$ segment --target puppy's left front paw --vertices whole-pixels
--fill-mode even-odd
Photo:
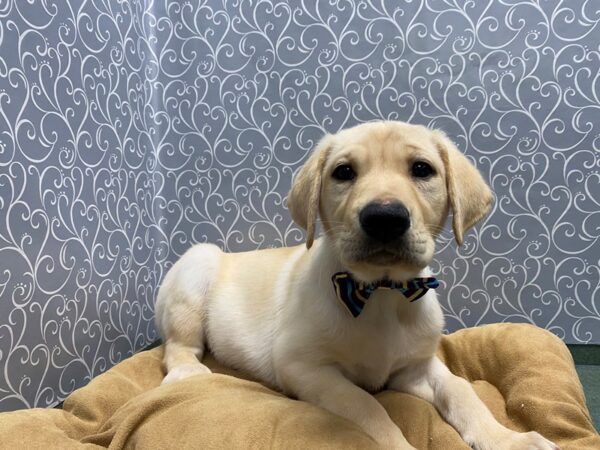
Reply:
[[[180,380],[185,379],[192,376],[200,374],[210,374],[211,370],[205,365],[198,362],[199,363],[187,364],[182,364],[173,368],[174,369],[170,370],[163,380],[161,384],[162,385],[170,384]]]
[[[495,446],[490,448],[505,450],[561,450],[558,446],[545,438],[537,432],[520,433],[512,431],[505,435]]]

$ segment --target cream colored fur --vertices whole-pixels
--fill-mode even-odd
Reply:
[[[156,306],[156,323],[165,343],[166,384],[193,375],[211,372],[200,361],[207,346],[221,363],[243,370],[290,395],[312,403],[357,423],[383,448],[412,449],[400,430],[370,393],[385,387],[409,393],[431,402],[468,443],[479,450],[530,449],[549,450],[557,447],[535,432],[517,433],[500,425],[476,395],[468,382],[451,374],[435,354],[444,321],[434,290],[412,304],[395,291],[378,290],[373,294],[360,317],[354,319],[336,299],[330,276],[339,271],[351,271],[358,280],[367,281],[388,277],[397,281],[428,274],[427,266],[433,257],[435,240],[451,208],[456,241],[462,242],[464,232],[488,213],[493,197],[479,173],[442,133],[399,122],[373,122],[326,136],[297,176],[288,199],[292,218],[307,231],[307,246],[228,254],[209,244],[194,245],[168,272],[160,289]],[[409,209],[411,222],[405,246],[372,251],[359,227],[358,212],[370,201],[400,201]],[[350,182],[339,182],[330,175],[339,163],[351,164],[358,176]],[[436,174],[425,180],[412,177],[410,167],[417,160],[429,162]],[[321,218],[323,237],[314,240],[317,216]]]

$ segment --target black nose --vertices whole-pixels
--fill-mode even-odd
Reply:
[[[410,226],[410,216],[409,212],[403,204],[399,202],[373,202],[366,205],[361,211],[359,215],[360,224],[365,233],[371,238],[380,242],[385,243],[402,236],[407,231]]]

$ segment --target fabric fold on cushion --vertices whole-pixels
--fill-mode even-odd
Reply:
[[[594,427],[586,405],[583,389],[578,377],[571,354],[565,344],[550,332],[528,324],[496,324],[496,325],[462,330],[453,334],[451,339],[443,339],[440,346],[440,355],[454,373],[471,381],[484,380],[497,388],[504,399],[506,412],[511,421],[510,428],[525,431],[536,430],[555,443],[566,442],[564,447],[576,449],[600,448],[597,432],[590,434]],[[478,357],[468,357],[469,353]]]
[[[0,414],[0,449],[152,449],[167,448],[190,449],[307,449],[376,449],[376,443],[355,424],[310,404],[287,397],[219,364],[209,356],[203,361],[216,373],[196,376],[173,385],[159,386],[163,376],[161,364],[162,347],[137,354],[112,368],[69,396],[62,409],[37,409]],[[591,450],[600,448],[600,437],[594,429],[570,353],[562,341],[547,331],[529,325],[495,324],[460,331],[442,338],[438,354],[454,373],[469,380],[477,392],[501,423],[515,430],[539,432],[560,445],[563,450]],[[456,431],[442,419],[431,404],[412,396],[387,390],[375,395],[414,447],[419,449],[436,450],[468,449]]]

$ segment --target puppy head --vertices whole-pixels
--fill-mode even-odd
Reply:
[[[333,245],[343,265],[362,281],[369,281],[386,277],[401,280],[412,277],[430,263],[434,253],[435,239],[444,225],[449,209],[453,210],[453,228],[456,240],[461,245],[466,230],[474,225],[489,212],[493,196],[479,173],[443,133],[429,130],[425,127],[398,122],[370,122],[324,137],[295,179],[288,201],[293,220],[307,231],[307,248],[313,244],[317,216],[320,215],[324,231]]]

